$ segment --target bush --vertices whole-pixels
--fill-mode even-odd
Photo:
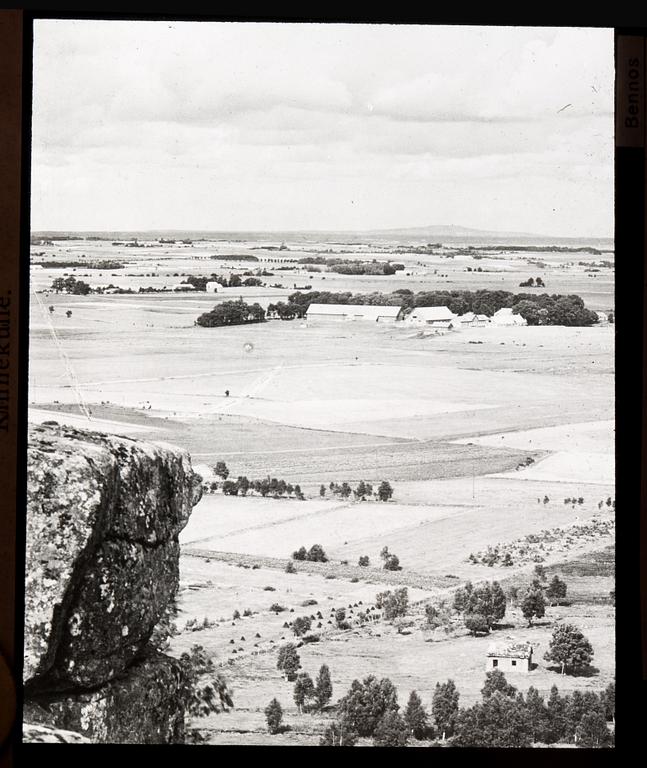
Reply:
[[[360,556],[358,561],[358,565],[362,567],[366,567],[370,565],[369,557],[365,555],[364,556]]]
[[[286,610],[285,606],[281,605],[277,603],[275,603],[270,607],[270,611],[277,613],[281,612]]]
[[[292,561],[288,561],[286,565],[285,572],[291,574],[292,574],[296,573],[296,569]]]

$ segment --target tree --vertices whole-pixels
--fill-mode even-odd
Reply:
[[[303,493],[299,484],[295,484],[294,489],[294,493],[297,499],[302,500],[305,498]]]
[[[344,608],[336,609],[335,615],[335,619],[336,623],[339,628],[347,628],[341,625],[345,624],[346,612]]]
[[[297,551],[293,552],[292,557],[294,560],[303,561],[307,560],[307,551],[303,545]]]
[[[344,720],[332,722],[326,729],[318,744],[321,746],[354,746],[358,738],[357,733],[350,729]]]
[[[352,490],[348,482],[343,482],[341,486],[340,495],[344,498],[348,498],[351,494]]]
[[[296,569],[292,561],[290,560],[289,560],[286,565],[285,572],[291,574],[292,574],[296,573]]]
[[[250,482],[246,476],[239,476],[237,482],[238,489],[242,496],[246,496],[247,492],[249,491],[250,486]]]
[[[523,599],[521,603],[522,614],[531,627],[533,617],[542,618],[545,614],[545,601],[542,592],[537,589],[529,589]]]
[[[297,652],[296,647],[293,643],[287,643],[279,648],[277,660],[277,668],[284,673],[288,681],[292,681],[296,679],[297,672],[301,667],[300,658]]]
[[[606,719],[615,721],[615,683],[611,682],[604,691],[599,695]]]
[[[384,616],[387,620],[391,620],[397,617],[406,615],[408,604],[408,591],[405,586],[392,592],[387,591],[376,594],[376,607],[383,609]]]
[[[322,484],[320,487],[319,491],[320,495],[322,498],[325,497],[326,493],[326,489],[324,485]]]
[[[281,706],[277,699],[273,698],[264,711],[268,728],[271,734],[275,734],[281,731],[281,723],[283,716],[283,711]]]
[[[490,614],[493,624],[497,624],[504,618],[506,611],[506,606],[507,602],[505,594],[499,583],[494,581],[491,588],[491,614]]]
[[[547,588],[546,592],[546,596],[552,605],[566,597],[567,589],[566,583],[560,579],[556,574],[553,578]]]
[[[370,562],[369,557],[365,555],[364,556],[360,556],[358,561],[358,565],[362,567],[366,567],[369,566]]]
[[[212,659],[201,645],[194,645],[189,652],[183,653],[179,660],[184,674],[180,689],[180,694],[185,703],[188,714],[196,716],[206,716],[213,712],[221,712],[233,706],[232,698],[226,682],[223,676],[217,672]]]
[[[427,625],[434,628],[440,625],[439,618],[439,610],[433,605],[430,603],[425,605],[425,609],[426,621]]]
[[[229,471],[224,461],[218,461],[214,468],[214,474],[220,477],[225,480],[226,480],[229,475]]]
[[[332,685],[329,668],[324,663],[320,668],[316,681],[315,688],[315,695],[316,705],[319,710],[322,710],[328,703],[332,696]]]
[[[225,480],[222,484],[222,491],[224,495],[232,495],[234,496],[238,495],[238,486],[236,482],[229,480]]]
[[[504,674],[501,670],[496,669],[487,672],[484,686],[481,690],[482,698],[487,699],[497,691],[506,696],[510,697],[514,697],[517,692],[516,688],[507,682]]]
[[[294,619],[292,629],[295,635],[298,637],[304,634],[310,630],[312,622],[309,616],[301,616]]]
[[[595,711],[586,713],[583,715],[575,731],[575,739],[578,747],[587,748],[593,747],[595,748],[611,746],[612,740],[611,734],[607,726],[606,720],[601,713]]]
[[[490,625],[486,616],[479,613],[464,613],[464,622],[467,629],[475,636],[479,633],[487,634],[490,630]]]
[[[551,688],[549,697],[546,704],[546,708],[548,717],[548,734],[547,743],[554,743],[565,738],[568,728],[566,710],[566,700],[559,695],[557,686],[553,685]]]
[[[386,678],[379,681],[371,674],[362,681],[354,680],[347,694],[338,703],[338,710],[350,729],[361,736],[373,736],[379,722],[387,711],[396,711],[399,707],[397,703],[397,693],[391,681]]]
[[[389,500],[393,495],[393,489],[388,481],[382,481],[378,488],[377,493],[379,500],[384,502]]]
[[[497,690],[492,696],[468,709],[461,710],[457,722],[454,744],[463,747],[526,747],[531,745],[531,732],[524,705],[519,699],[507,697]]]
[[[532,740],[533,742],[552,743],[553,741],[550,725],[550,719],[548,711],[543,699],[537,690],[531,685],[526,696],[525,704]]]
[[[498,582],[493,582],[493,585],[484,584],[470,591],[463,601],[463,607],[466,624],[469,616],[480,616],[484,617],[487,623],[487,627],[484,631],[489,631],[493,624],[500,620],[505,615],[506,605],[506,598],[504,593]],[[471,624],[475,624],[475,619],[470,619]],[[459,597],[459,605],[462,598]]]
[[[428,730],[428,716],[423,706],[420,697],[414,689],[410,695],[404,715],[404,720],[412,735],[419,740],[425,737]]]
[[[555,662],[561,666],[561,674],[567,672],[576,674],[588,668],[593,658],[593,650],[589,641],[575,625],[569,624],[563,624],[555,628],[549,645],[549,649],[544,656],[546,660]]]
[[[67,318],[70,318],[72,316],[72,312],[71,310],[67,310],[66,313],[65,312]]]
[[[469,597],[473,590],[473,586],[471,582],[467,581],[463,588],[458,588],[454,594],[453,608],[460,612],[464,611]]]
[[[357,488],[354,491],[354,495],[359,499],[363,499],[366,494],[366,485],[362,479],[358,484]]]
[[[314,544],[308,552],[307,556],[307,560],[315,562],[327,562],[328,559],[324,551],[322,546],[318,544]]]
[[[295,684],[294,691],[294,700],[300,712],[302,712],[306,701],[315,697],[315,689],[313,681],[308,673],[303,672],[298,674]]]
[[[454,681],[450,679],[444,684],[437,683],[432,701],[432,713],[438,729],[442,736],[443,741],[448,736],[453,735],[459,710],[458,704],[460,695],[456,688]]]
[[[547,578],[546,570],[545,567],[539,564],[535,566],[534,573],[537,579],[541,582],[545,582]]]
[[[377,724],[374,734],[374,746],[393,747],[406,746],[409,735],[409,729],[405,721],[399,713],[391,710],[386,712]]]

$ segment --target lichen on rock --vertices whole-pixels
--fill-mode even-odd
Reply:
[[[83,719],[79,709],[79,721],[89,718],[87,707],[103,707],[108,700],[126,706],[126,699],[113,690],[107,699],[97,693],[117,679],[124,690],[131,670],[138,670],[140,700],[144,698],[143,682],[154,683],[148,671],[142,678],[145,648],[151,634],[177,590],[179,581],[179,536],[201,494],[200,477],[193,472],[188,452],[166,444],[145,442],[57,425],[30,426],[28,445],[24,675],[26,701],[65,693],[66,701],[89,695]],[[99,734],[99,714],[94,711],[92,734]],[[71,730],[90,731],[85,727],[69,726]],[[157,657],[157,669],[166,668]]]

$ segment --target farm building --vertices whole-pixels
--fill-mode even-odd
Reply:
[[[217,293],[221,285],[220,283],[213,281],[211,281],[206,283],[206,287],[205,289],[207,293]]]
[[[526,320],[518,314],[514,314],[511,308],[501,308],[492,316],[491,321],[493,324],[501,326],[523,326],[527,325]]]
[[[477,327],[477,315],[472,312],[467,312],[457,318],[458,327],[463,328]]]
[[[423,325],[428,327],[450,329],[456,325],[456,316],[445,306],[439,307],[418,307],[414,309],[406,319],[408,323],[416,325]]]
[[[494,644],[489,647],[487,655],[486,666],[486,672],[492,671],[498,669],[506,674],[512,672],[526,673],[530,671],[532,667],[532,645],[525,643],[514,643],[506,646],[502,646]]]
[[[306,315],[307,322],[348,321],[366,321],[384,323],[393,323],[401,317],[401,307],[395,306],[353,305],[327,304],[313,304],[309,305]]]
[[[482,327],[486,325],[486,324],[490,322],[490,318],[486,315],[482,314],[477,314],[476,317],[476,324],[478,327]]]
[[[608,321],[608,317],[607,313],[599,311],[596,311],[596,315],[598,316],[598,322],[601,323],[607,323]]]

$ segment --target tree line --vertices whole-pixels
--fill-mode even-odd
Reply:
[[[349,292],[312,291],[304,293],[298,291],[288,297],[288,306],[299,307],[293,310],[303,316],[311,303],[390,305],[399,305],[408,313],[417,307],[445,306],[453,313],[459,315],[472,312],[490,317],[503,308],[512,308],[513,313],[520,314],[529,325],[589,326],[598,322],[597,313],[587,310],[581,297],[576,295],[513,293],[508,291],[480,289],[475,291],[465,290],[422,291],[415,294],[410,289],[400,289],[389,294],[353,294]]]
[[[547,700],[531,685],[525,695],[508,682],[500,670],[487,672],[479,701],[469,707],[459,707],[460,695],[453,680],[436,684],[429,713],[416,690],[411,691],[405,709],[401,710],[396,689],[391,680],[370,675],[361,680],[355,679],[347,692],[334,707],[336,718],[326,729],[320,740],[320,746],[354,746],[360,738],[372,738],[374,746],[405,746],[412,740],[440,740],[456,747],[528,747],[534,744],[574,743],[579,747],[611,747],[615,739],[607,724],[615,719],[615,683],[611,683],[601,693],[576,691],[562,696],[554,685]],[[299,711],[322,712],[333,694],[329,667],[322,665],[315,683],[307,673],[297,673],[301,666],[296,646],[289,644],[280,649],[277,665],[295,685],[293,697]],[[275,697],[264,711],[270,733],[280,733],[283,709]]]

